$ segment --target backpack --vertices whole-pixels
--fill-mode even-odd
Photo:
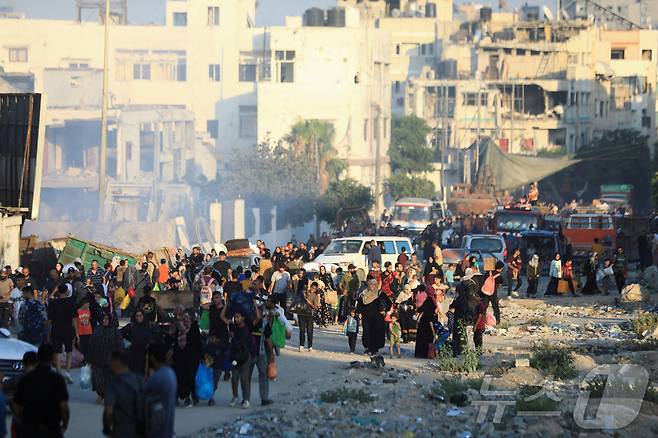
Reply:
[[[488,277],[486,279],[481,289],[482,293],[488,296],[492,296],[493,294],[496,290],[496,279],[501,275],[499,274],[494,275],[490,272]]]
[[[211,303],[214,287],[216,280],[210,276],[210,280],[206,283],[204,280],[204,276],[200,277],[200,282],[202,286],[200,290],[200,304],[203,305]]]
[[[44,324],[43,309],[41,304],[35,300],[30,300],[22,305],[26,307],[25,308],[21,322],[24,332],[31,334],[38,334],[43,332],[44,328]]]
[[[472,280],[468,280],[468,285],[466,281],[459,284],[457,288],[458,296],[455,301],[456,307],[461,310],[461,317],[469,324],[474,324],[478,313],[478,307],[482,301],[476,292],[477,288],[477,283]]]
[[[130,388],[135,394],[135,413],[134,417],[136,422],[138,433],[144,436],[151,436],[155,435],[162,430],[166,426],[167,418],[165,406],[157,396],[147,391],[145,383],[143,380],[138,388],[137,388],[122,382],[125,386]]]

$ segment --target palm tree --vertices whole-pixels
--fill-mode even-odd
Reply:
[[[328,189],[331,178],[331,173],[328,167],[328,163],[334,159],[336,155],[336,151],[333,146],[333,140],[335,133],[334,126],[330,123],[317,120],[306,120],[298,122],[292,126],[291,131],[284,139],[291,147],[295,154],[299,156],[304,155],[310,163],[314,163],[317,169],[317,181],[319,185],[320,195],[324,194]]]

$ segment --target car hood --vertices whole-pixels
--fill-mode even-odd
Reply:
[[[0,341],[0,360],[22,360],[24,353],[31,351],[36,352],[37,348],[30,344],[20,340],[12,338],[2,338]]]
[[[359,260],[362,265],[364,260],[365,260],[365,256],[360,254],[351,254],[329,255],[321,254],[313,261],[317,264],[333,264],[345,267],[351,263],[357,265]]]

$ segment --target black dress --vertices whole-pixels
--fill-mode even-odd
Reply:
[[[417,322],[413,319],[416,309],[413,294],[409,299],[397,304],[398,315],[402,333],[402,341],[406,343],[415,340],[417,329]]]
[[[181,348],[177,340],[177,332],[173,340],[173,368],[177,377],[178,391],[178,398],[185,399],[191,396],[196,401],[195,386],[195,378],[202,355],[202,341],[198,325],[195,320],[187,334],[187,338],[185,348]]]
[[[384,304],[388,298],[384,293],[380,291],[378,298],[366,305],[359,298],[358,305],[358,311],[362,316],[362,343],[367,353],[376,354],[379,349],[383,348],[385,344],[386,328],[384,318],[384,314],[386,310]]]
[[[146,322],[138,324],[134,322],[121,329],[121,333],[124,339],[128,340],[131,344],[129,350],[129,367],[132,372],[144,376],[146,369],[146,357],[149,344],[156,341],[157,332],[155,327],[152,323]]]
[[[438,317],[436,313],[436,306],[433,300],[428,297],[423,303],[419,310],[422,314],[418,323],[415,350],[415,357],[420,358],[428,358],[428,346],[434,342],[432,327],[438,321]]]

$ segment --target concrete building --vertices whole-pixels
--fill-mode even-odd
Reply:
[[[654,0],[562,0],[561,4],[566,16],[572,19],[592,19],[597,23],[605,26],[609,28],[624,29],[629,29],[641,27],[646,28],[656,27],[658,24],[658,3]]]
[[[167,17],[163,25],[127,25],[118,16],[110,28],[108,170],[112,179],[109,191],[120,185],[151,182],[178,183],[191,174],[195,165],[209,179],[214,178],[214,166],[206,164],[223,155],[263,141],[277,141],[289,132],[291,125],[302,119],[322,119],[334,124],[338,154],[349,161],[349,175],[368,186],[374,186],[378,144],[382,159],[387,151],[390,128],[390,40],[386,31],[362,27],[357,11],[340,9],[329,11],[320,26],[304,26],[300,17],[288,19],[286,27],[254,28],[256,0],[165,0]],[[52,93],[48,115],[48,188],[74,187],[85,190],[85,201],[94,198],[99,139],[100,96],[103,61],[103,23],[94,22],[26,19],[20,14],[0,15],[0,67],[10,73],[30,74],[34,79],[34,90]],[[209,146],[213,160],[195,158]],[[153,206],[146,208],[148,218],[160,209]],[[180,134],[184,144],[166,139]],[[70,158],[64,158],[65,152],[77,150]],[[387,174],[385,159],[381,179]],[[133,212],[129,218],[145,216]]]

